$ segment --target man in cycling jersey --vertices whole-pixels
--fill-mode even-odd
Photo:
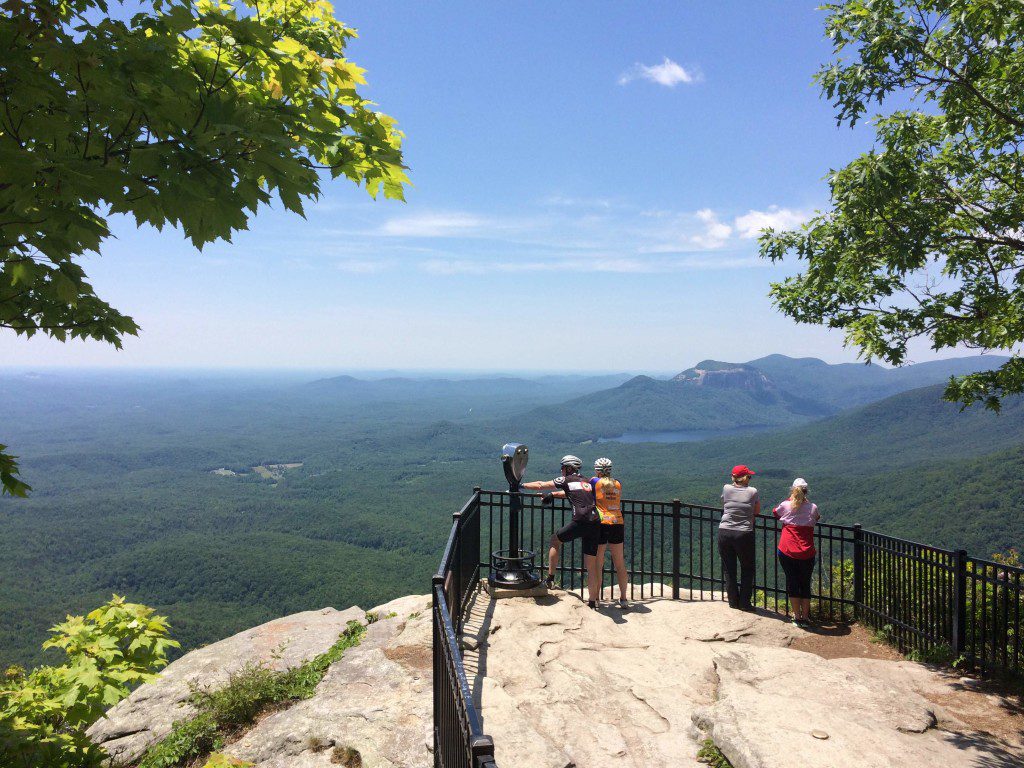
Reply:
[[[596,510],[593,489],[589,481],[579,474],[583,462],[578,457],[569,454],[561,459],[561,475],[549,481],[538,481],[522,483],[520,487],[524,490],[545,491],[543,503],[550,503],[555,496],[567,498],[572,506],[573,512],[571,521],[554,533],[550,540],[548,575],[546,582],[548,588],[552,587],[562,545],[577,538],[582,539],[585,565],[588,577],[588,606],[596,609],[599,585],[595,564],[599,538],[599,521]]]

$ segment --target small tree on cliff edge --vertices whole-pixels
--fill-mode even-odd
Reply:
[[[318,197],[321,171],[350,179],[373,195],[401,199],[405,180],[400,134],[393,121],[358,94],[364,71],[345,58],[345,46],[356,32],[335,19],[329,3],[310,0],[251,0],[247,3],[210,0],[146,0],[128,10],[101,0],[0,0],[0,325],[28,338],[39,332],[58,339],[96,339],[120,347],[123,335],[138,335],[139,325],[96,295],[78,261],[110,236],[108,216],[129,213],[139,225],[178,226],[197,248],[246,228],[249,217],[276,195],[286,209],[301,214],[303,200]],[[3,492],[23,496],[29,488],[17,478],[18,466],[0,444],[0,482]]]
[[[918,107],[895,110],[874,120],[877,147],[829,176],[832,209],[817,215],[798,232],[763,232],[760,243],[762,255],[776,262],[791,254],[807,263],[803,273],[771,286],[775,305],[797,321],[844,329],[847,340],[867,358],[877,357],[895,365],[905,361],[909,341],[926,337],[936,350],[958,346],[1015,352],[1024,338],[1024,57],[1024,6],[1017,0],[850,0],[825,6],[829,14],[826,29],[837,57],[815,76],[824,94],[834,102],[839,123],[855,124],[872,104],[892,100]],[[978,401],[998,410],[1002,396],[1024,391],[1024,360],[1016,353],[998,369],[949,380],[945,396],[966,406]]]

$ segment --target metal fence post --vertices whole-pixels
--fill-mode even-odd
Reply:
[[[672,600],[678,600],[680,596],[680,590],[681,524],[681,501],[678,499],[673,499],[672,504]]]
[[[493,739],[487,735],[480,735],[472,738],[470,747],[473,760],[473,768],[491,768],[495,765],[494,746]]]
[[[864,586],[865,581],[863,547],[863,532],[861,524],[854,524],[853,529],[853,581],[854,619],[859,620],[863,618]]]
[[[963,550],[957,550],[954,555],[953,592],[952,648],[954,657],[959,657],[963,655],[966,645],[967,583],[967,552]]]
[[[455,537],[452,569],[449,572],[448,578],[452,581],[453,591],[447,593],[449,610],[452,615],[452,621],[457,639],[461,639],[462,625],[462,619],[461,604],[464,586],[461,565],[462,560],[463,534],[463,522],[461,512],[452,514],[453,524],[457,532]]]

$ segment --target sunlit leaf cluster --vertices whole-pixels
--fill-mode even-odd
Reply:
[[[53,768],[76,768],[100,765],[107,755],[91,743],[85,732],[106,710],[128,695],[135,686],[155,679],[157,670],[164,666],[168,650],[179,645],[169,637],[166,620],[146,606],[128,603],[116,594],[111,601],[83,617],[70,617],[51,629],[52,636],[43,647],[63,650],[68,658],[64,665],[39,667],[27,674],[16,668],[9,670],[0,684],[0,764],[7,766],[49,766]]]

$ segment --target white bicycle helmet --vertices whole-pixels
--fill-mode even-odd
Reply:
[[[597,459],[594,464],[594,470],[599,474],[610,473],[612,468],[612,461],[607,458],[603,457]]]
[[[578,471],[582,467],[582,463],[581,459],[574,455],[566,455],[561,458],[560,466],[565,467],[569,467],[574,470]]]

